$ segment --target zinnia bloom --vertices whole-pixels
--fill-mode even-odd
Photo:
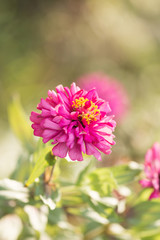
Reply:
[[[153,191],[150,196],[149,199],[155,198],[159,198],[160,196],[160,144],[156,142],[151,149],[148,150],[145,157],[144,172],[145,170],[146,179],[141,180],[140,183],[144,188],[153,188]]]
[[[94,155],[99,160],[101,160],[101,151],[106,154],[111,153],[111,145],[116,144],[113,140],[114,135],[112,133],[116,124],[112,116],[108,116],[110,109],[109,104],[103,100],[99,98],[95,89],[88,91],[82,90],[73,83],[70,89],[61,85],[57,86],[56,91],[48,91],[48,96],[44,101],[43,97],[36,108],[42,112],[40,113],[32,112],[30,119],[33,122],[32,127],[34,130],[34,135],[43,138],[43,142],[45,143],[51,140],[54,145],[52,150],[54,155],[63,158],[68,154],[71,160],[75,160],[82,161],[83,159],[82,153],[89,155]]]
[[[119,82],[101,73],[94,73],[83,76],[77,80],[79,86],[86,90],[88,90],[94,87],[96,90],[99,96],[100,97],[109,103],[111,110],[110,115],[114,114],[115,115],[115,119],[119,121],[123,119],[125,116],[128,110],[129,102],[127,94],[122,84]]]

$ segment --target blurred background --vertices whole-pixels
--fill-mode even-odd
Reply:
[[[130,104],[128,113],[121,123],[118,123],[115,133],[116,137],[116,146],[113,147],[113,154],[107,157],[113,165],[115,159],[120,162],[125,162],[131,159],[135,161],[143,161],[144,155],[147,149],[156,141],[160,141],[160,50],[160,0],[100,0],[60,0],[30,0],[26,1],[22,0],[0,1],[0,44],[1,48],[0,59],[0,107],[1,111],[0,128],[0,150],[1,154],[0,169],[0,177],[8,176],[14,168],[17,156],[21,150],[20,144],[13,135],[9,127],[7,112],[7,107],[14,96],[19,95],[22,105],[25,109],[28,120],[31,111],[36,110],[36,106],[39,102],[41,97],[46,98],[48,89],[54,89],[56,85],[61,84],[68,86],[82,76],[94,72],[101,72],[117,80],[123,85],[127,92]]]

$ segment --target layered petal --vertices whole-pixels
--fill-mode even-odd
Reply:
[[[140,183],[144,188],[153,188],[153,191],[149,198],[149,199],[156,198],[160,197],[160,144],[156,142],[153,146],[153,147],[148,150],[145,156],[144,171],[145,171],[146,179],[141,180]]]
[[[68,149],[68,148],[65,143],[58,143],[57,145],[53,147],[52,151],[53,155],[58,156],[61,158],[62,158],[66,157]]]
[[[95,89],[92,89],[88,92],[78,87],[73,83],[70,89],[61,85],[56,87],[56,92],[49,90],[47,99],[42,99],[36,108],[41,112],[40,113],[32,112],[30,118],[33,123],[32,126],[35,135],[43,138],[43,142],[46,143],[51,140],[51,143],[54,144],[53,150],[53,154],[63,158],[68,154],[71,160],[76,161],[74,160],[83,161],[83,153],[86,154],[95,156],[99,160],[101,160],[101,152],[109,155],[111,146],[116,143],[113,140],[114,136],[112,133],[116,125],[112,115],[107,115],[110,110],[109,104],[100,98],[99,98]]]

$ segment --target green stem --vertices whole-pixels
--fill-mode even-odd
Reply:
[[[52,167],[49,179],[46,181],[44,179],[44,190],[46,194],[46,196],[50,196],[51,194],[53,185],[51,183],[53,176],[55,163]]]
[[[55,165],[55,163],[52,167],[50,177],[47,183],[49,185],[52,179]]]

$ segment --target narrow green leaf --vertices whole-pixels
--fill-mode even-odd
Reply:
[[[55,159],[51,153],[52,147],[47,147],[43,149],[42,149],[41,153],[32,171],[30,176],[25,185],[28,186],[35,181],[35,179],[39,177],[44,171],[47,166],[53,166],[55,163]]]
[[[10,124],[10,125],[14,133],[19,139],[22,143],[23,144],[29,148],[29,149],[33,149],[33,132],[31,128],[31,127],[28,122],[24,111],[22,107],[18,98],[14,98],[13,102],[9,104],[8,109],[8,116]]]

